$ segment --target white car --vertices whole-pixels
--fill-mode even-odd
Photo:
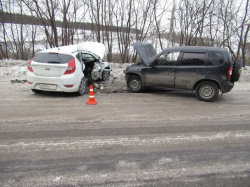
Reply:
[[[88,80],[92,81],[101,80],[107,80],[109,77],[111,69],[111,65],[106,61],[103,60],[105,52],[105,47],[103,44],[95,42],[85,42],[77,45],[72,45],[49,49],[40,52],[36,54],[34,58],[29,62],[28,66],[27,79],[29,86],[33,92],[37,93],[43,91],[68,92],[76,92],[80,95],[84,95],[86,86]]]

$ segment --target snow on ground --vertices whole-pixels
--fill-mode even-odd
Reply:
[[[0,81],[5,81],[9,80],[10,81],[17,80],[22,81],[26,81],[26,77],[27,67],[28,61],[20,60],[1,60],[0,63]]]
[[[239,82],[250,82],[250,66],[247,66],[242,68],[241,76]]]

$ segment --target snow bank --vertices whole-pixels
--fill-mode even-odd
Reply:
[[[239,82],[250,82],[250,66],[247,66],[242,68],[241,76]]]
[[[0,78],[1,82],[3,79],[4,81],[8,80],[13,81],[13,80],[18,81],[26,81],[26,77],[27,67],[28,61],[18,60],[3,60],[1,61],[0,62]]]
[[[5,67],[20,66],[27,66],[29,61],[21,60],[0,60],[0,69],[1,67]]]

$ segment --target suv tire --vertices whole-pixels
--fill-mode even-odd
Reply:
[[[128,81],[128,85],[129,91],[137,93],[142,91],[143,89],[142,81],[140,77],[136,75],[133,75],[129,77]]]
[[[196,87],[195,91],[196,95],[197,98],[203,101],[209,102],[213,101],[218,97],[219,91],[218,86],[214,83],[209,81],[206,81],[199,83]]]

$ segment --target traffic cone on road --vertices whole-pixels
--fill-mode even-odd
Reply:
[[[91,84],[90,86],[89,99],[86,104],[91,105],[96,105],[97,103],[97,101],[95,101],[93,87]]]

